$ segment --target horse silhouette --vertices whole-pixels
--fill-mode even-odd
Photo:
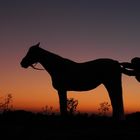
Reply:
[[[27,68],[30,66],[34,67],[34,63],[39,63],[47,70],[50,75],[52,79],[52,84],[53,86],[58,92],[60,107],[60,111],[62,116],[68,115],[67,114],[67,91],[85,91],[90,90],[95,88],[101,84],[103,84],[107,90],[108,91],[111,102],[112,108],[112,114],[113,118],[120,120],[122,120],[125,118],[124,111],[123,103],[122,90],[122,83],[121,76],[122,78],[122,73],[126,74],[130,76],[135,76],[139,81],[138,69],[139,71],[137,64],[140,60],[139,58],[134,58],[131,63],[123,62],[125,63],[119,63],[118,61],[110,59],[97,59],[95,60],[82,63],[78,63],[62,57],[58,55],[43,49],[39,47],[40,43],[37,44],[29,48],[29,50],[24,58],[22,59],[21,64],[22,67]]]

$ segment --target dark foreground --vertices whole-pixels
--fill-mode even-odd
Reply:
[[[124,121],[118,122],[114,121],[109,117],[103,117],[94,115],[90,116],[80,114],[72,117],[63,118],[59,117],[61,116],[53,115],[33,114],[34,113],[23,111],[16,111],[12,112],[8,112],[0,115],[0,139],[5,140],[11,139],[16,140],[50,140],[54,139],[55,140],[60,139],[58,140],[78,139],[95,140],[106,139],[104,140],[112,139],[112,140],[116,139],[120,140],[121,139],[125,140],[130,139],[134,140],[136,139],[140,139],[140,114],[139,112],[127,115],[126,116],[126,120]]]

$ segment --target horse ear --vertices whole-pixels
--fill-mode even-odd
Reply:
[[[38,46],[39,48],[40,42],[37,42],[39,43],[35,46]]]

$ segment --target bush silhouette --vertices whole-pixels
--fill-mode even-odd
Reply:
[[[107,102],[104,102],[100,103],[100,106],[98,110],[99,110],[99,115],[104,116],[106,116],[108,111],[109,111],[111,105]]]
[[[67,110],[70,115],[74,115],[76,111],[78,104],[78,100],[73,99],[75,98],[69,98],[71,99],[67,99]]]
[[[45,115],[49,115],[47,116],[55,114],[53,110],[53,107],[51,106],[46,105],[46,106],[42,108],[42,112],[41,113]]]
[[[12,96],[13,95],[9,94],[5,97],[4,101],[0,102],[0,110],[1,112],[5,112],[9,111],[13,108],[11,104],[12,102]]]

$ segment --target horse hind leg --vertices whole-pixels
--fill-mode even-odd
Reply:
[[[116,120],[123,120],[125,119],[124,110],[123,101],[122,92],[122,88],[121,75],[119,78],[113,79],[111,82],[111,80],[108,82],[107,82],[104,84],[109,94],[110,100],[111,100],[112,110],[113,118]]]

